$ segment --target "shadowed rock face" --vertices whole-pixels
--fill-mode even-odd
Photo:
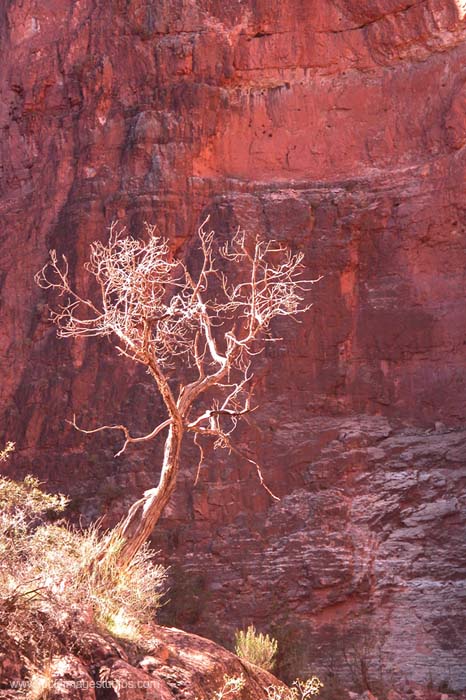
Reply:
[[[285,340],[256,360],[256,424],[238,431],[238,440],[255,451],[271,487],[283,500],[273,504],[248,465],[208,451],[200,484],[192,491],[197,453],[188,445],[180,488],[153,540],[171,562],[178,561],[185,572],[184,600],[197,601],[186,624],[223,641],[231,640],[234,627],[254,621],[260,626],[304,631],[300,668],[342,667],[349,636],[363,626],[381,657],[394,674],[414,680],[466,685],[464,637],[465,582],[464,493],[466,448],[465,290],[466,28],[461,0],[376,0],[232,0],[98,1],[0,1],[1,70],[0,396],[3,433],[18,444],[12,470],[18,475],[32,469],[52,487],[72,494],[74,508],[91,520],[103,512],[111,525],[132,500],[155,481],[161,446],[129,451],[117,461],[115,435],[82,437],[63,422],[75,411],[84,425],[126,420],[134,430],[148,430],[164,414],[145,373],[121,360],[106,341],[57,341],[47,321],[46,297],[32,282],[52,246],[67,254],[81,291],[88,291],[82,268],[91,240],[105,237],[108,223],[117,216],[136,234],[145,220],[157,223],[176,249],[190,255],[195,227],[207,212],[221,237],[240,226],[283,240],[304,251],[311,276],[325,275],[314,288],[314,306],[301,326],[288,321],[276,327]]]

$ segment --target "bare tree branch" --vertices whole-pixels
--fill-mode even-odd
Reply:
[[[172,419],[168,419],[154,428],[155,429],[146,435],[137,437],[132,437],[129,433],[128,428],[124,425],[106,425],[91,429],[86,429],[82,428],[77,425],[75,414],[72,421],[67,420],[67,422],[73,426],[76,430],[85,434],[92,434],[106,430],[119,430],[123,432],[125,439],[123,446],[114,456],[115,457],[121,456],[129,443],[136,443],[150,440],[156,437],[161,431],[172,423]]]

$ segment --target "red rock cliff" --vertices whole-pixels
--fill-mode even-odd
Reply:
[[[466,24],[462,0],[157,0],[75,0],[0,0],[1,72],[0,396],[2,432],[17,443],[16,474],[33,469],[52,486],[73,494],[75,508],[91,518],[107,511],[109,523],[153,481],[160,452],[136,450],[115,461],[113,436],[84,439],[63,422],[75,411],[84,423],[124,420],[139,430],[151,427],[162,409],[146,377],[122,361],[105,341],[58,342],[47,321],[46,300],[32,279],[52,246],[67,253],[82,289],[87,285],[81,270],[90,243],[118,216],[136,233],[143,220],[156,221],[175,246],[189,248],[196,225],[207,211],[220,234],[240,226],[282,239],[305,251],[311,273],[325,275],[314,292],[314,307],[303,325],[283,324],[284,343],[257,363],[257,395],[262,407],[254,430],[240,434],[254,449],[281,501],[273,505],[247,465],[210,454],[199,486],[192,492],[194,452],[188,448],[182,485],[154,541],[189,571],[198,607],[187,621],[198,630],[227,641],[235,627],[251,621],[293,632],[300,668],[337,664],[349,630],[362,623],[382,648],[383,663],[409,679],[466,685],[464,635],[464,469],[466,456],[465,311]]]

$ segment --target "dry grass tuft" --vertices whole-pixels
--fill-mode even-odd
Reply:
[[[275,665],[275,659],[278,649],[278,642],[267,634],[258,633],[253,625],[250,625],[246,631],[237,631],[235,635],[235,653],[241,658],[262,668],[267,671],[272,671]]]
[[[35,678],[39,687],[46,676],[47,659],[78,643],[82,632],[91,629],[99,629],[141,645],[150,641],[147,625],[153,619],[162,595],[166,572],[162,566],[153,563],[153,552],[145,545],[126,568],[118,567],[118,557],[122,542],[108,533],[101,534],[96,527],[81,531],[60,522],[51,522],[49,516],[63,511],[68,500],[63,496],[44,493],[34,477],[28,477],[19,483],[0,477],[0,633],[6,645],[21,652],[31,681]]]

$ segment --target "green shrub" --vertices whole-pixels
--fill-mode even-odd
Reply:
[[[44,493],[35,477],[28,477],[19,483],[0,477],[0,627],[8,630],[9,640],[16,648],[29,650],[31,663],[40,663],[45,652],[50,653],[60,638],[78,639],[80,630],[88,626],[104,628],[116,636],[143,643],[147,634],[145,626],[153,617],[160,603],[166,569],[153,563],[153,553],[144,546],[127,567],[122,569],[117,562],[122,542],[106,533],[100,534],[96,527],[81,531],[61,523],[50,523],[49,515],[62,512],[68,500],[63,496]]]
[[[235,635],[235,653],[241,658],[262,668],[267,671],[272,671],[275,665],[275,659],[278,648],[278,642],[267,634],[257,633],[254,626],[250,625],[246,631],[237,631]]]

